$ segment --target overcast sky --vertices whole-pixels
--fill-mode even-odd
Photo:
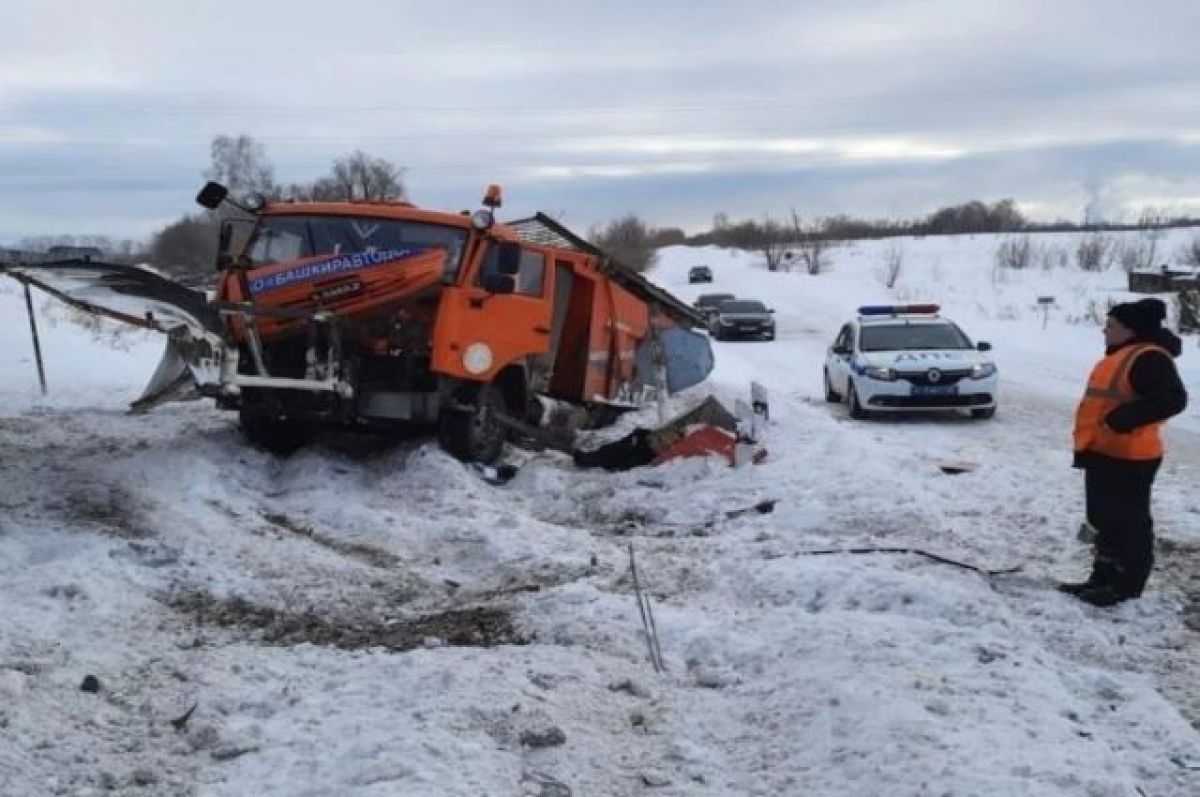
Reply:
[[[42,0],[0,7],[0,243],[33,234],[90,233],[142,238],[192,208],[215,134],[251,134],[265,146],[279,181],[307,181],[326,173],[332,160],[357,148],[405,166],[410,197],[420,205],[457,210],[476,207],[487,182],[504,185],[506,218],[544,209],[580,229],[631,211],[656,225],[706,229],[717,211],[736,219],[765,215],[915,217],[954,202],[1012,196],[1034,218],[1080,220],[1089,201],[1110,217],[1135,216],[1144,205],[1200,214],[1200,2],[1075,0],[722,1],[449,3],[363,0],[266,2]]]

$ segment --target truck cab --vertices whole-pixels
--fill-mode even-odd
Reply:
[[[648,357],[635,352],[665,329],[698,327],[701,321],[688,306],[615,265],[561,228],[560,240],[548,242],[521,235],[522,227],[495,223],[493,211],[500,203],[499,188],[492,186],[485,195],[484,208],[469,215],[425,210],[404,202],[270,203],[257,208],[253,232],[237,256],[221,256],[218,301],[230,344],[216,396],[223,407],[238,410],[243,428],[252,441],[282,453],[300,445],[320,423],[380,429],[408,425],[434,425],[445,448],[461,458],[490,461],[498,457],[509,428],[538,420],[538,394],[583,405],[642,399],[659,387]]]

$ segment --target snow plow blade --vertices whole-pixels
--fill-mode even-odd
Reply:
[[[88,313],[168,335],[164,355],[144,392],[130,407],[135,411],[144,411],[165,401],[196,396],[217,384],[221,335],[220,317],[202,292],[189,288],[148,270],[132,266],[82,260],[65,260],[34,263],[18,262],[0,264],[0,271],[13,279],[41,290],[70,306]]]

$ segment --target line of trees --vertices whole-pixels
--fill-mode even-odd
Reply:
[[[975,200],[941,208],[922,218],[910,220],[854,218],[844,214],[825,217],[807,225],[797,241],[818,238],[829,240],[844,240],[927,235],[991,233],[1082,231],[1087,232],[1122,231],[1200,226],[1200,220],[1185,216],[1171,216],[1155,208],[1145,209],[1134,223],[1093,223],[1079,224],[1064,220],[1052,222],[1033,222],[1026,219],[1013,199],[1005,198],[991,203]],[[693,245],[716,245],[739,248],[760,249],[779,240],[780,234],[794,235],[794,229],[774,221],[768,216],[761,220],[749,219],[732,223],[725,212],[714,215],[712,229],[672,242]]]

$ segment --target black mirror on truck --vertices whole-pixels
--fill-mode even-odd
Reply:
[[[196,196],[196,200],[198,204],[210,210],[214,210],[225,200],[228,195],[228,189],[224,186],[216,182],[208,181]]]
[[[504,274],[493,274],[484,278],[482,287],[491,294],[511,294],[515,292],[516,285],[516,281],[513,276]]]
[[[520,243],[502,242],[498,244],[497,261],[497,270],[499,274],[511,277],[519,273],[522,255]]]

